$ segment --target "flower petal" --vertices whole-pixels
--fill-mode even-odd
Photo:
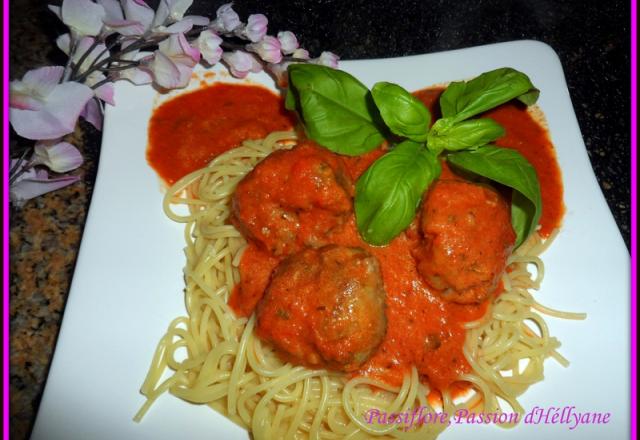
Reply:
[[[37,178],[25,178],[13,184],[10,189],[10,198],[12,203],[18,207],[23,206],[26,201],[44,194],[64,187],[72,184],[80,180],[80,176],[68,176],[52,179],[48,179],[41,173]]]
[[[217,31],[223,33],[228,33],[232,32],[241,25],[241,22],[238,15],[232,8],[232,3],[228,3],[219,7],[216,12],[216,19],[212,24],[212,28]]]
[[[105,12],[104,21],[108,21],[123,20],[124,18],[123,11],[120,2],[117,0],[96,0],[98,4],[104,8]]]
[[[245,37],[254,43],[258,42],[264,38],[267,32],[268,19],[265,15],[261,14],[253,14],[248,17],[248,23],[240,34]]]
[[[292,57],[298,59],[307,60],[311,59],[310,58],[309,52],[305,49],[301,48],[298,48],[292,53]]]
[[[125,36],[134,36],[141,35],[145,32],[145,28],[140,22],[133,20],[105,20],[104,24],[110,29],[121,34]]]
[[[83,158],[79,150],[71,144],[66,142],[60,142],[54,143],[43,141],[35,143],[34,154],[32,160],[33,165],[44,165],[53,171],[60,173],[68,172],[79,167],[83,162]]]
[[[45,96],[53,90],[53,89],[60,81],[64,72],[64,68],[61,66],[47,66],[28,71],[23,77],[22,81],[31,88],[36,89]]]
[[[165,55],[173,59],[174,62],[178,62],[190,65],[191,68],[200,60],[200,53],[198,49],[191,46],[186,38],[183,34],[179,33],[180,34],[173,34],[168,38],[162,41],[158,46],[160,51]]]
[[[194,0],[166,0],[169,5],[171,19],[175,21],[181,20],[186,12],[192,4]]]
[[[143,0],[122,0],[122,5],[126,19],[139,22],[144,27],[145,31],[149,29],[154,19],[155,13]]]
[[[45,104],[47,96],[52,92],[62,77],[65,68],[59,66],[48,66],[28,71],[21,80],[15,80],[10,82],[10,107],[25,110],[39,110],[43,108]]]
[[[198,47],[200,50],[202,56],[209,64],[214,65],[220,61],[223,51],[220,46],[223,41],[222,38],[210,30],[206,30],[201,32],[197,40]]]
[[[90,0],[63,0],[61,11],[62,19],[65,24],[74,30],[77,34],[95,36],[99,34],[103,25],[102,21],[106,14],[105,10],[101,5],[97,4]]]
[[[290,54],[294,52],[299,46],[296,36],[292,32],[288,31],[284,31],[282,32],[278,32],[277,37],[281,45],[281,49],[284,54]]]
[[[331,52],[326,51],[321,53],[320,57],[317,58],[310,61],[312,63],[326,66],[334,68],[338,68],[338,63],[339,57]]]
[[[282,59],[281,47],[280,43],[278,39],[272,36],[265,36],[262,40],[257,43],[253,43],[246,46],[248,50],[256,53],[265,61],[271,63],[279,63]]]
[[[222,58],[227,65],[232,75],[238,78],[245,78],[249,72],[257,73],[262,70],[262,66],[253,55],[245,52],[236,50],[231,53],[226,52],[222,54]]]
[[[23,110],[15,108],[10,108],[10,120],[13,127],[20,136],[31,139],[49,139],[58,138],[73,131],[78,117],[87,102],[95,94],[88,86],[75,82],[66,82],[56,86],[46,98],[44,106],[39,110]]]
[[[182,20],[165,27],[166,26],[159,26],[154,28],[154,32],[158,34],[174,34],[187,32],[192,29],[193,25],[192,21],[190,19],[186,18]]]
[[[61,9],[61,7],[56,5],[48,5],[48,9],[52,11],[60,20],[62,20]]]
[[[205,26],[209,25],[210,21],[208,17],[195,15],[190,15],[183,17],[186,19],[190,19],[194,26]]]
[[[103,124],[103,112],[97,99],[90,99],[87,103],[83,109],[80,116],[84,118],[88,122],[92,124],[97,130],[101,131]]]
[[[181,72],[173,61],[159,50],[155,51],[153,60],[149,63],[149,67],[153,74],[155,82],[162,87],[169,89],[175,88],[180,85],[181,76]]]

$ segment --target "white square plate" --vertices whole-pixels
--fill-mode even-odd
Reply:
[[[183,301],[183,227],[164,217],[161,206],[162,194],[158,178],[146,161],[147,127],[156,96],[154,89],[121,82],[116,85],[117,106],[107,108],[98,175],[59,338],[32,438],[40,439],[248,439],[247,433],[207,407],[188,404],[170,395],[160,397],[140,424],[131,421],[144,399],[138,392],[158,341],[173,318],[186,314]],[[491,426],[459,425],[446,430],[441,439],[474,438],[478,439],[599,438],[623,439],[629,436],[629,255],[594,177],[575,116],[559,59],[550,47],[535,41],[520,41],[453,51],[393,59],[343,61],[340,66],[371,87],[376,81],[391,80],[412,91],[434,84],[472,77],[495,68],[509,66],[525,72],[541,91],[539,104],[546,116],[564,178],[566,213],[561,232],[544,257],[547,273],[537,300],[560,310],[587,312],[588,320],[580,322],[546,318],[552,333],[562,341],[561,353],[573,363],[566,370],[550,360],[545,363],[545,380],[531,388],[520,400],[525,409],[574,406],[578,412],[611,412],[609,424],[580,426],[571,431],[566,424],[521,424],[510,431]],[[265,74],[253,77],[254,81],[273,86]]]

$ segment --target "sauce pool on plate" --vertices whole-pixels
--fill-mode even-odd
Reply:
[[[195,91],[178,96],[164,103],[155,109],[149,124],[149,146],[147,152],[147,160],[152,167],[167,184],[173,184],[182,177],[205,166],[218,155],[241,144],[244,140],[265,138],[271,132],[292,129],[295,123],[295,115],[285,110],[282,99],[277,94],[262,86],[218,83]]]

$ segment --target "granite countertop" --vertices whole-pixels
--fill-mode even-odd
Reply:
[[[442,0],[427,2],[416,0],[377,1],[301,0],[260,2],[237,0],[234,7],[244,18],[248,13],[261,12],[269,17],[271,29],[293,30],[303,45],[313,53],[329,49],[345,59],[373,58],[426,53],[520,39],[533,39],[545,42],[555,49],[562,61],[573,103],[595,173],[625,241],[629,247],[630,187],[630,98],[630,35],[629,3],[625,1],[594,2],[538,0],[449,2]],[[85,162],[79,171],[83,179],[74,185],[31,201],[20,209],[11,208],[10,219],[11,278],[10,285],[10,340],[11,438],[22,439],[28,437],[35,417],[62,316],[95,179],[101,134],[83,122],[71,137],[85,155]],[[10,4],[10,78],[18,78],[31,68],[65,62],[53,42],[65,30],[41,0],[12,0]],[[196,1],[190,12],[211,16],[222,1]],[[11,136],[11,150],[17,153],[28,141]]]

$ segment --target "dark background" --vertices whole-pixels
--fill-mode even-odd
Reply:
[[[303,46],[316,56],[323,50],[330,50],[345,59],[373,58],[419,54],[520,39],[532,39],[545,42],[555,49],[562,62],[573,104],[595,173],[625,241],[629,247],[630,185],[630,4],[622,1],[595,2],[538,0],[498,1],[334,1],[238,1],[233,6],[244,20],[249,13],[264,13],[269,19],[270,34],[284,29],[293,31]],[[26,438],[32,426],[58,330],[95,177],[101,134],[83,122],[71,137],[84,153],[87,160],[80,171],[84,179],[75,185],[31,201],[22,208],[11,212],[11,395],[12,438]],[[63,64],[65,60],[55,46],[55,38],[65,31],[42,0],[12,0],[10,4],[10,78],[19,78],[29,69],[49,64]],[[196,1],[189,13],[213,16],[221,1]],[[29,143],[12,136],[11,148],[15,153]]]

